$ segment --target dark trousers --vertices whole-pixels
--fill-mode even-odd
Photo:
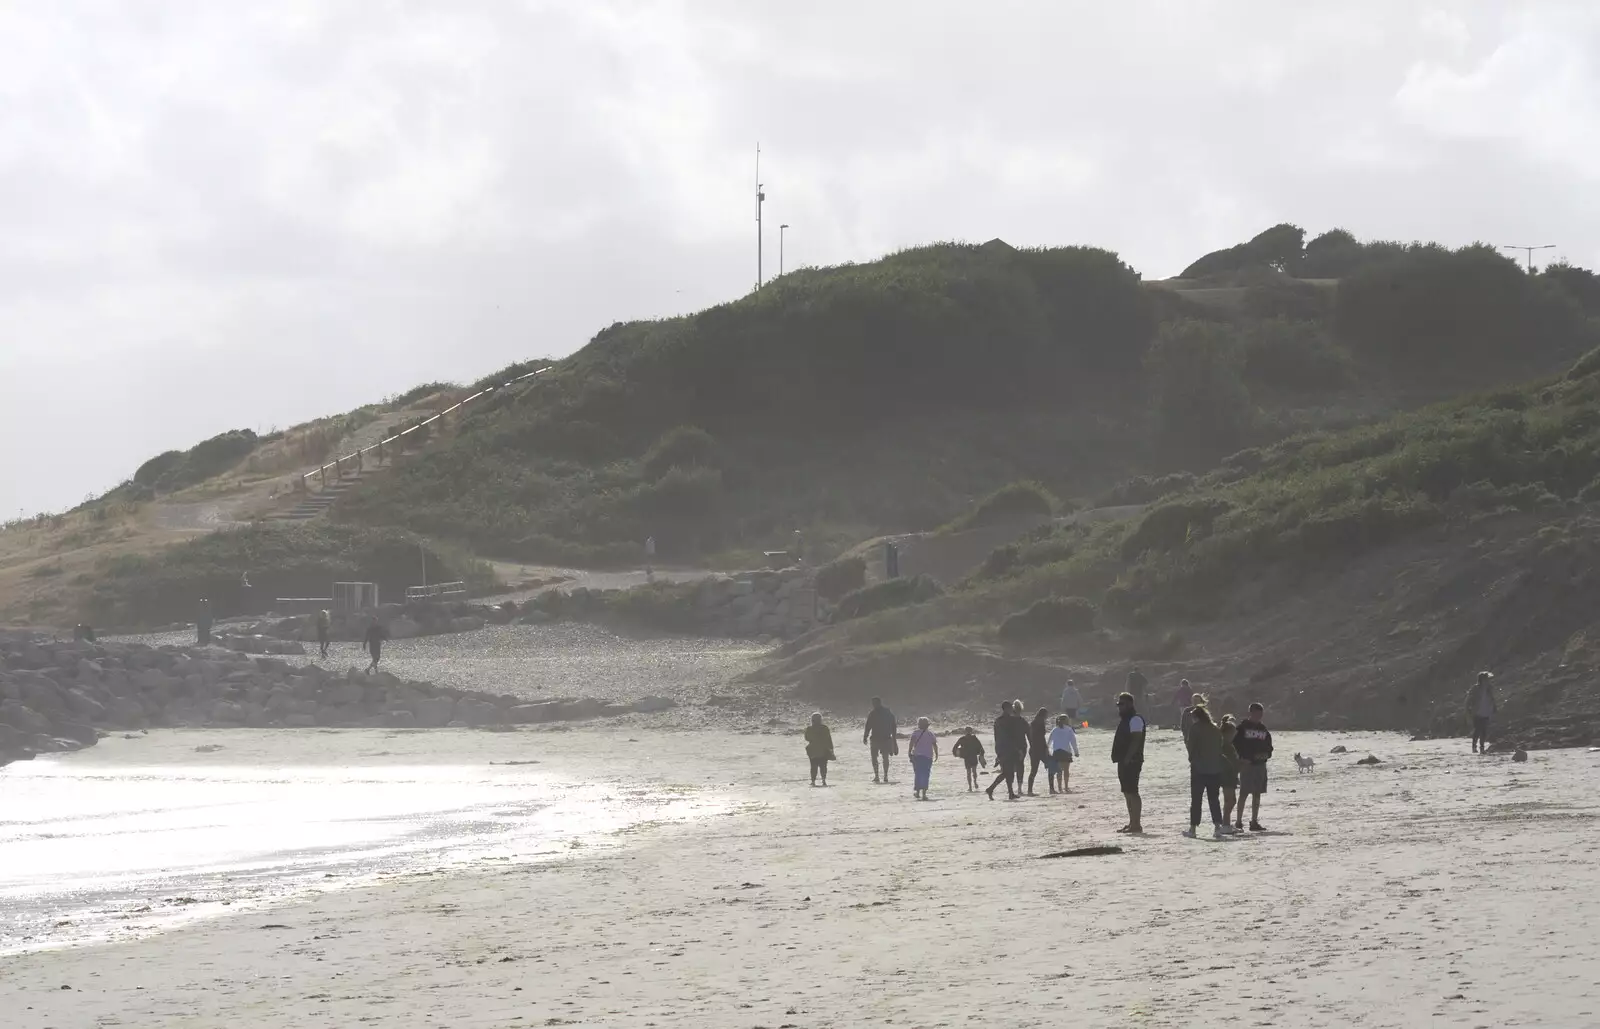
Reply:
[[[1473,735],[1472,740],[1474,748],[1486,747],[1488,736],[1490,718],[1483,716],[1473,716]]]
[[[1223,820],[1219,802],[1220,774],[1212,774],[1191,772],[1191,797],[1190,820],[1191,826],[1197,826],[1201,820],[1201,799],[1203,792],[1208,799],[1211,817],[1213,824],[1222,824]]]

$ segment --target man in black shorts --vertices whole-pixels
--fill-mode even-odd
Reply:
[[[897,723],[891,711],[884,706],[880,698],[874,696],[871,700],[872,708],[866,719],[862,743],[870,746],[874,773],[874,783],[889,783],[890,758],[899,752],[896,740]],[[881,780],[879,772],[879,758],[881,754],[882,758]]]
[[[1253,802],[1249,830],[1256,832],[1265,831],[1259,820],[1261,798],[1267,788],[1267,763],[1273,755],[1272,733],[1264,725],[1264,706],[1258,702],[1249,706],[1247,718],[1239,724],[1234,736],[1234,747],[1239,759],[1239,797],[1235,827],[1240,829],[1247,796]]]
[[[1142,802],[1139,792],[1139,781],[1143,763],[1145,736],[1145,722],[1137,712],[1132,695],[1124,691],[1117,699],[1120,720],[1114,736],[1111,752],[1111,759],[1117,768],[1120,787],[1128,810],[1129,821],[1118,833],[1142,833]]]

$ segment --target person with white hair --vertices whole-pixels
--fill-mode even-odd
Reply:
[[[931,729],[930,718],[920,717],[917,722],[917,727],[908,737],[908,750],[909,758],[914,770],[914,797],[919,800],[927,800],[932,767],[939,754],[937,736]]]
[[[1073,680],[1068,678],[1061,694],[1060,701],[1061,712],[1072,722],[1076,724],[1082,704],[1082,697]]]

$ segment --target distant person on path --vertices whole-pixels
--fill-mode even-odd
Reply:
[[[326,609],[318,610],[316,618],[316,628],[321,659],[326,659],[329,655],[331,624],[331,615]]]
[[[1242,820],[1246,798],[1252,800],[1252,811],[1249,829],[1254,832],[1266,831],[1259,821],[1260,803],[1268,784],[1267,763],[1273,754],[1272,735],[1264,724],[1264,707],[1259,703],[1251,703],[1247,717],[1238,727],[1233,740],[1240,764],[1240,789],[1238,819]]]
[[[985,792],[990,799],[994,799],[994,791],[1003,780],[1007,786],[1009,799],[1015,800],[1022,785],[1022,770],[1027,750],[1027,721],[1014,714],[1011,700],[1001,704],[1001,715],[994,721],[993,732],[998,775]]]
[[[1111,751],[1111,760],[1117,766],[1119,783],[1128,811],[1129,823],[1117,832],[1133,834],[1142,833],[1142,800],[1139,794],[1139,781],[1142,768],[1146,731],[1145,721],[1138,713],[1131,693],[1123,692],[1118,698],[1119,723],[1114,736]]]
[[[1184,722],[1184,715],[1192,705],[1193,691],[1187,678],[1181,680],[1174,694],[1173,701],[1177,716],[1174,722],[1181,728]]]
[[[1061,712],[1075,725],[1078,720],[1082,702],[1081,694],[1075,685],[1073,679],[1068,679],[1061,695],[1060,702]]]
[[[1238,728],[1233,714],[1225,714],[1220,721],[1219,728],[1222,740],[1223,769],[1220,786],[1223,800],[1223,821],[1238,830],[1243,828],[1242,822],[1234,819],[1236,812],[1242,820],[1242,804],[1236,809],[1239,780],[1239,757],[1233,741]]]
[[[207,645],[211,642],[211,631],[213,623],[209,600],[202,599],[197,617],[196,627],[197,633],[197,644],[202,646]]]
[[[1479,672],[1476,682],[1469,689],[1466,696],[1466,707],[1472,723],[1472,750],[1476,753],[1487,753],[1490,722],[1497,711],[1498,705],[1492,684],[1493,674],[1487,671]]]
[[[389,630],[375,617],[366,632],[364,640],[364,647],[371,657],[370,663],[366,670],[369,675],[376,669],[380,661],[383,642],[390,638]]]
[[[1148,681],[1136,665],[1127,675],[1126,684],[1126,692],[1132,697],[1136,707],[1141,707],[1145,704]]]
[[[75,641],[80,642],[97,643],[97,637],[93,628],[89,624],[80,622],[75,626],[74,633],[74,637]]]
[[[1218,795],[1225,765],[1222,750],[1221,732],[1208,713],[1204,696],[1195,694],[1190,712],[1191,723],[1185,737],[1190,769],[1191,798],[1189,826],[1184,835],[1195,838],[1201,817],[1201,797],[1203,792],[1208,800],[1213,828],[1213,837],[1218,839],[1233,832],[1231,826],[1225,826]]]
[[[863,736],[863,744],[869,746],[874,770],[874,782],[890,783],[890,758],[898,753],[898,745],[896,739],[897,723],[891,711],[884,706],[880,698],[874,696],[871,700],[872,708],[866,719]],[[882,771],[880,780],[879,767],[880,754],[882,758]]]
[[[908,750],[909,758],[914,770],[914,798],[921,800],[927,800],[932,767],[939,755],[937,736],[930,728],[930,719],[926,717],[919,717],[916,729],[908,737]]]
[[[804,732],[806,751],[810,765],[810,780],[813,787],[817,787],[819,775],[823,787],[827,787],[827,763],[836,759],[831,731],[823,722],[823,715],[819,712],[814,712],[811,716],[811,722]]]
[[[968,792],[976,791],[980,786],[977,769],[980,763],[987,769],[987,763],[984,749],[980,739],[975,733],[972,725],[964,728],[964,734],[958,739],[952,749],[952,755],[963,760],[967,781]]]
[[[1065,795],[1068,791],[1068,783],[1071,763],[1079,754],[1076,732],[1068,716],[1064,714],[1057,717],[1056,726],[1051,732],[1048,741],[1048,745],[1057,770],[1053,773],[1052,792],[1056,792],[1054,779],[1059,778],[1059,792]]]
[[[1048,742],[1049,726],[1047,708],[1039,708],[1029,726],[1027,736],[1030,767],[1027,783],[1027,796],[1035,795],[1034,786],[1037,772],[1042,763],[1047,769],[1047,784],[1053,780],[1053,763]],[[1055,793],[1052,787],[1050,792]]]
[[[653,581],[653,567],[656,551],[656,543],[653,535],[648,537],[645,542],[645,570],[648,581]]]

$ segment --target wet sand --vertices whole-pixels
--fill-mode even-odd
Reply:
[[[656,794],[684,790],[727,804],[727,813],[698,820],[638,823],[561,859],[426,871],[263,911],[203,921],[138,942],[18,955],[0,963],[0,1008],[17,1027],[253,1025],[265,1029],[371,1025],[481,1027],[537,1025],[751,1027],[1011,1025],[1576,1026],[1600,1024],[1594,981],[1600,942],[1600,857],[1594,846],[1600,756],[1579,751],[1536,752],[1527,764],[1469,755],[1464,741],[1409,742],[1387,735],[1282,734],[1263,818],[1272,833],[1220,842],[1183,839],[1188,789],[1175,735],[1154,734],[1145,775],[1147,836],[1126,839],[1104,732],[1085,733],[1072,795],[1007,803],[965,793],[956,761],[936,765],[932,802],[912,801],[908,764],[890,786],[874,786],[852,725],[834,726],[842,761],[828,790],[808,788],[797,735],[601,729],[505,734],[548,769],[591,782],[597,802],[630,787]],[[1098,843],[1123,846],[1121,855],[1039,860],[1046,853]],[[1296,776],[1290,756],[1297,748],[1318,758],[1314,774]],[[1370,749],[1386,763],[1356,766]]]

